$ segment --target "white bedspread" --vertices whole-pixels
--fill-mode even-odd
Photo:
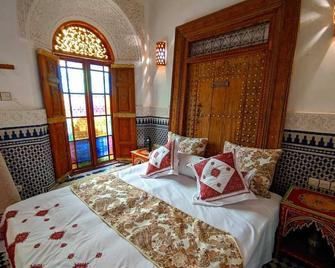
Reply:
[[[15,249],[15,262],[17,268],[41,264],[43,268],[54,267],[99,267],[103,268],[130,267],[154,267],[152,263],[139,253],[136,248],[122,238],[108,226],[71,192],[70,188],[66,187],[25,200],[9,207],[7,211],[14,210],[18,211],[17,215],[10,220],[7,233],[7,238],[9,245],[15,240],[15,236],[19,233],[30,232],[23,243],[17,243]],[[271,199],[261,198],[223,207],[211,207],[192,204],[192,198],[196,188],[195,180],[182,176],[169,176],[165,178],[153,179],[143,179],[138,175],[144,173],[147,164],[142,164],[119,172],[118,175],[125,181],[152,194],[168,203],[197,218],[220,229],[227,231],[235,237],[243,255],[245,268],[259,268],[265,263],[271,260],[275,233],[278,221],[280,196],[273,194]],[[47,210],[46,214],[42,216],[32,216],[42,210]]]

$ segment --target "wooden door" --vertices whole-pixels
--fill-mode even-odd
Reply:
[[[111,71],[112,83],[112,106],[113,128],[116,159],[130,159],[131,157],[130,151],[136,149],[137,146],[136,135],[135,90],[134,79],[134,70],[133,66],[112,65]]]
[[[256,147],[261,146],[262,137],[256,134],[263,128],[265,114],[267,94],[264,84],[265,69],[267,54],[263,51],[255,51],[243,54],[227,56],[221,59],[191,64],[189,70],[189,97],[187,101],[187,114],[188,122],[186,132],[187,136],[202,137],[208,137],[211,142],[208,144],[207,155],[213,155],[221,151],[225,140],[248,146]]]
[[[247,146],[255,146],[263,148],[278,148],[281,144],[289,85],[300,15],[300,0],[248,0],[237,4],[177,27],[175,33],[174,62],[172,79],[169,130],[183,135],[209,137],[208,154],[212,154],[222,150],[222,145],[226,139]]]
[[[71,170],[71,161],[66,124],[66,119],[62,92],[60,82],[58,64],[58,57],[44,50],[40,49],[37,52],[38,58],[38,62],[42,93],[47,116],[48,126],[55,172],[56,180],[60,181],[64,180]]]

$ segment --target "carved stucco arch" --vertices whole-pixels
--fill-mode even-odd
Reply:
[[[67,21],[76,20],[87,22],[101,31],[106,37],[113,50],[116,63],[131,62],[135,62],[140,61],[141,51],[141,39],[143,39],[142,32],[143,23],[141,11],[137,11],[142,7],[136,1],[133,6],[137,9],[131,20],[136,23],[136,30],[133,26],[130,20],[116,3],[111,0],[39,0],[19,0],[18,5],[18,13],[19,25],[21,33],[25,38],[32,40],[35,46],[52,50],[52,38],[54,33],[58,26]],[[129,10],[128,15],[132,16]]]

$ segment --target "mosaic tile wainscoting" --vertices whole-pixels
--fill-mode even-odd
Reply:
[[[143,147],[144,145],[144,141],[146,137],[150,137],[152,144],[156,144],[161,145],[165,144],[167,141],[168,128],[169,118],[164,117],[150,116],[138,116],[137,118],[136,116],[137,132],[137,143],[138,147]]]
[[[334,144],[335,138],[335,134],[290,130],[285,130],[282,145],[283,153],[277,167],[272,188],[273,191],[283,196],[290,186],[291,185],[296,185],[300,187],[319,191],[328,194],[334,194],[335,192],[328,189],[321,188],[317,186],[315,187],[308,185],[308,180],[310,177],[327,181],[327,185],[331,186],[331,183],[335,184],[335,148]]]
[[[44,110],[36,110],[38,111],[6,112],[0,112],[0,150],[4,157],[15,183],[18,187],[22,198],[24,199],[48,191],[54,185],[55,181],[52,157],[45,112]]]

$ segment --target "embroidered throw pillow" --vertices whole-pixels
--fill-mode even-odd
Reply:
[[[178,176],[178,166],[177,149],[178,141],[174,140],[169,142],[165,145],[158,148],[150,153],[149,158],[148,165],[146,173],[144,177],[156,178],[161,176],[174,174]]]
[[[208,140],[207,138],[194,138],[181,136],[172,132],[168,131],[168,141],[174,140],[177,139],[179,140],[178,152],[181,153],[195,155],[200,156],[204,156]]]
[[[236,164],[238,169],[242,172],[247,172],[248,181],[250,190],[254,192],[257,195],[267,198],[271,197],[269,190],[271,186],[275,170],[276,164],[281,154],[282,150],[280,149],[262,149],[247,147],[240,146],[226,141],[224,145],[224,152],[234,152],[236,159]]]
[[[235,167],[234,158],[233,153],[225,153],[223,154],[219,154],[215,156],[190,165],[194,171],[197,181],[198,192],[194,197],[194,203],[202,203],[210,201],[216,201],[214,205],[223,205],[230,204],[252,199],[256,199],[255,195],[249,190],[243,177]]]

